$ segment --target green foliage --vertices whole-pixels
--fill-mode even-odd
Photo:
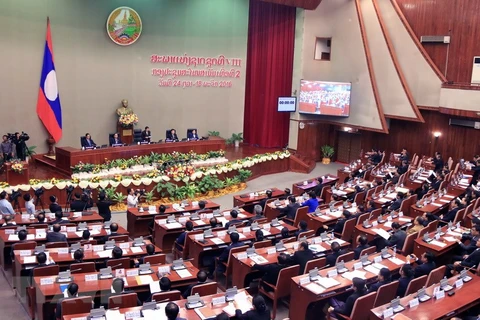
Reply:
[[[324,158],[331,158],[333,156],[334,152],[334,148],[332,146],[328,145],[323,145],[321,148],[322,153]]]
[[[107,198],[109,199],[113,199],[115,195],[116,191],[116,189],[115,187],[111,187],[109,188],[101,189],[100,192],[104,192]]]
[[[208,135],[211,136],[218,136],[220,135],[219,131],[208,131]]]
[[[198,182],[198,190],[202,193],[207,193],[207,192],[219,189],[223,187],[223,181],[220,180],[217,175],[207,175],[209,176],[204,176],[203,179]]]
[[[145,200],[147,203],[151,203],[154,199],[154,190],[152,189],[151,191],[147,192],[144,193]]]
[[[234,179],[233,178],[229,178],[227,177],[224,181],[224,183],[225,187],[229,187],[235,184],[234,181]]]
[[[26,151],[26,156],[31,157],[37,153],[34,150],[38,147],[36,146],[30,146],[28,147],[27,147],[25,151]]]
[[[127,197],[126,195],[125,195],[121,192],[116,192],[112,197],[111,199],[114,201],[121,203],[125,201]]]
[[[230,138],[226,139],[226,144],[232,144],[236,141],[243,141],[243,133],[232,133],[232,136]]]
[[[194,198],[199,191],[199,190],[196,184],[194,183],[186,183],[186,194],[188,198]]]
[[[239,174],[235,177],[238,177],[238,180],[243,183],[244,182],[248,181],[247,180],[252,174],[251,170],[241,169],[239,169],[238,172]]]

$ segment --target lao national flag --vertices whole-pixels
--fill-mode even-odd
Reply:
[[[37,103],[37,113],[49,133],[57,143],[62,136],[62,119],[61,106],[58,92],[56,72],[54,64],[52,40],[51,39],[50,24],[47,18],[47,29],[42,71]]]

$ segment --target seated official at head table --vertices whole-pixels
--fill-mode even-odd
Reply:
[[[114,133],[113,137],[110,137],[109,142],[110,142],[110,146],[114,146],[121,145],[123,144],[120,138],[118,133]]]
[[[145,130],[142,131],[141,136],[141,140],[143,141],[150,142],[151,140],[151,132],[149,127],[147,126],[146,125]]]
[[[190,131],[189,131],[187,135],[187,138],[190,140],[198,140],[199,138],[198,133],[197,135],[197,131],[198,130],[194,129]]]
[[[86,133],[84,137],[81,138],[81,144],[82,148],[92,148],[96,147],[96,143],[91,139],[91,135],[88,133]]]
[[[167,139],[168,140],[174,141],[178,141],[179,140],[175,129],[171,129],[167,134],[166,140]]]

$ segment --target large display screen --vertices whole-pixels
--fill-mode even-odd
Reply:
[[[299,103],[299,112],[306,114],[324,115],[333,116],[348,117],[350,112],[350,105],[351,83],[316,81],[301,80]]]

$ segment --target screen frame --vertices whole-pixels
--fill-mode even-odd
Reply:
[[[296,112],[297,110],[297,106],[298,100],[297,96],[279,96],[277,99],[277,112]],[[278,108],[279,102],[281,98],[293,98],[295,101],[294,107],[295,105],[295,107],[293,111],[284,111],[278,110]]]
[[[344,85],[349,84],[350,86],[349,108],[349,112],[348,115],[336,115],[320,114],[309,112],[301,111],[300,106],[300,101],[298,97],[297,101],[298,105],[298,110],[299,114],[308,115],[320,116],[324,116],[340,118],[346,118],[350,117],[351,110],[352,92],[353,87],[352,82],[346,82],[330,81],[316,80],[312,80],[300,79],[299,94],[300,96],[302,86],[302,82],[306,81],[311,82],[319,82],[329,84],[335,84]]]

